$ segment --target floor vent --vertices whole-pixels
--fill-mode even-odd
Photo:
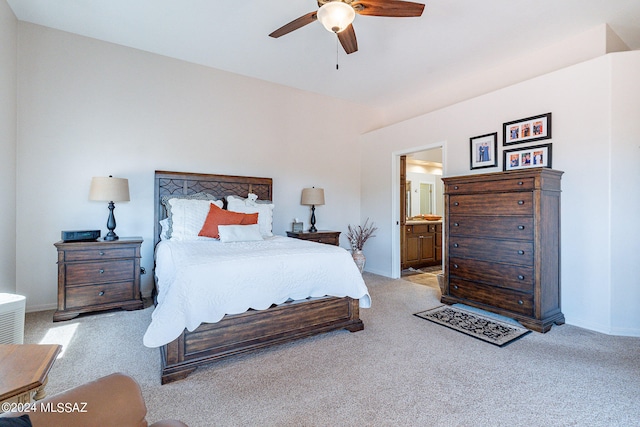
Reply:
[[[0,344],[23,344],[24,336],[25,308],[26,298],[20,295],[4,293],[0,293]]]

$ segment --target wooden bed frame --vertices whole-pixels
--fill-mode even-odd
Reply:
[[[250,310],[241,314],[225,316],[222,320],[216,323],[204,323],[192,332],[186,330],[175,340],[161,347],[161,383],[164,384],[185,378],[198,367],[219,359],[289,341],[343,328],[352,332],[361,330],[365,327],[359,316],[359,301],[351,298],[326,297],[285,303],[265,310]],[[250,192],[258,195],[259,200],[272,200],[272,179],[266,178],[156,171],[154,188],[155,196],[154,248],[160,239],[160,228],[159,221],[166,217],[166,210],[161,201],[163,196],[191,194],[205,192],[220,198],[230,195],[245,197]]]

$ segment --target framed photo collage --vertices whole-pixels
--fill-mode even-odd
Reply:
[[[503,170],[505,171],[538,167],[544,167],[551,168],[552,150],[552,143],[529,146],[531,142],[550,139],[552,134],[552,113],[539,115],[503,123],[503,147],[515,146],[512,148],[503,150]],[[498,155],[497,132],[470,138],[470,169],[478,169],[498,166]]]

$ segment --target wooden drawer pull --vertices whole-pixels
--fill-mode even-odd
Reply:
[[[521,186],[521,185],[525,184],[521,181],[520,180],[517,184]]]
[[[453,206],[459,206],[459,203],[457,202],[452,203],[455,205]]]
[[[457,222],[453,224],[456,228],[457,227],[459,226],[459,222],[458,224]]]
[[[524,255],[525,252],[523,250],[519,250],[518,253],[520,255]]]
[[[519,225],[518,228],[520,230],[524,230],[525,228],[525,226],[523,225]]]
[[[518,205],[524,205],[525,202],[523,200],[519,200],[518,203]]]
[[[522,275],[518,275],[518,279],[520,280],[524,280],[526,278]]]
[[[454,243],[453,246],[453,247],[458,248],[459,246],[459,244],[458,243]]]
[[[458,269],[459,268],[457,264],[453,264],[454,269]]]
[[[104,296],[105,292],[104,291],[100,291],[98,295],[100,296]]]
[[[453,288],[457,290],[458,289],[458,285],[454,285]]]
[[[524,305],[524,302],[522,300],[518,300],[518,304],[520,305]]]
[[[454,186],[454,190],[458,190],[460,188],[458,186]]]

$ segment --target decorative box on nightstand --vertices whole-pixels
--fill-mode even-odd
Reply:
[[[339,246],[339,238],[340,232],[322,230],[315,232],[287,232],[287,236],[290,237],[305,240],[313,241],[332,245]]]
[[[55,242],[58,253],[58,308],[53,317],[54,322],[71,319],[83,313],[119,308],[130,310],[141,309],[143,305],[140,293],[140,250],[143,240],[139,237],[122,237],[115,241],[105,241],[101,240],[76,242]]]

